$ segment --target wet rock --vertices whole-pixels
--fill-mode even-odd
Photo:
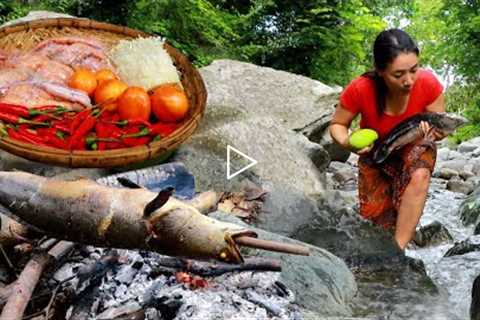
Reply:
[[[471,165],[472,169],[468,169],[466,168],[463,170],[459,172],[460,177],[464,180],[468,180],[470,178],[475,176],[476,175],[472,172],[473,166],[472,167]]]
[[[470,140],[469,139],[469,143],[474,144],[480,147],[480,137],[476,137]]]
[[[439,148],[437,152],[437,161],[444,161],[448,160],[449,156],[450,150],[449,148],[443,147],[444,148]]]
[[[475,150],[475,149],[479,146],[475,144],[468,141],[464,141],[466,142],[462,142],[457,148],[458,152],[463,153],[463,154],[471,152]]]
[[[459,209],[460,216],[462,221],[464,225],[475,224],[475,225],[479,223],[480,209],[480,187],[476,187],[478,188],[470,195],[464,201],[461,205]]]
[[[451,160],[440,162],[437,169],[439,170],[443,168],[448,168],[457,172],[461,171],[468,163],[467,160],[463,159],[454,159],[456,160]]]
[[[477,239],[468,238],[470,239],[455,243],[454,246],[445,253],[444,257],[448,257],[456,255],[461,255],[466,254],[470,252],[476,251],[480,251],[480,241]]]
[[[465,155],[455,150],[451,150],[448,155],[448,160],[455,161],[460,161],[458,160],[465,161],[467,159]]]
[[[474,231],[473,235],[474,234],[475,235],[479,235],[480,233],[480,223],[478,223],[475,228]]]
[[[446,168],[440,168],[440,169],[435,171],[433,175],[435,177],[448,180],[452,178],[453,177],[459,176],[459,172],[455,170],[448,168],[444,167]]]
[[[342,147],[333,141],[328,130],[325,130],[323,134],[320,139],[312,138],[310,136],[306,135],[310,140],[317,143],[325,149],[328,153],[332,161],[336,161],[345,162],[350,156],[351,152]]]
[[[439,221],[435,221],[430,224],[422,227],[417,231],[413,240],[416,245],[420,247],[434,246],[442,243],[447,242],[453,241],[453,237],[450,234],[447,228],[442,225]]]
[[[351,182],[356,183],[357,178],[356,173],[357,170],[350,165],[346,163],[336,161],[332,161],[326,171],[334,173],[332,177],[336,184],[337,188],[343,189],[342,187],[346,185]]]
[[[310,249],[311,253],[309,257],[282,254],[260,250],[247,248],[241,249],[246,251],[250,255],[280,259],[282,262],[282,270],[279,280],[288,288],[293,291],[296,297],[296,302],[302,308],[326,316],[350,316],[351,312],[348,304],[356,293],[356,285],[352,274],[343,261],[327,251],[323,249],[316,247],[288,238],[264,231],[259,229],[254,230],[259,233],[259,238],[287,243],[307,245]],[[214,212],[213,217],[221,220],[239,223],[238,219],[220,212]]]
[[[440,178],[432,177],[430,183],[430,188],[434,190],[433,192],[439,192],[437,191],[442,190],[446,189],[446,186],[447,180],[442,179]]]
[[[472,152],[471,156],[474,157],[480,157],[480,147],[478,147],[473,151]]]
[[[480,275],[475,278],[475,279],[472,286],[471,296],[470,315],[470,319],[473,320],[480,320]]]
[[[475,186],[471,183],[467,181],[463,181],[460,179],[452,179],[447,182],[447,190],[454,192],[462,193],[467,195],[471,193],[474,190]]]

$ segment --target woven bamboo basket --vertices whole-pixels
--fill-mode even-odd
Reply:
[[[170,45],[165,44],[165,48],[171,57],[180,74],[181,81],[189,100],[190,108],[188,115],[182,124],[175,132],[161,140],[142,146],[112,150],[92,151],[69,151],[24,143],[7,137],[0,138],[0,148],[11,153],[31,160],[49,164],[71,167],[93,167],[98,168],[119,167],[156,159],[170,152],[183,142],[194,132],[203,116],[205,109],[207,94],[202,78],[198,72],[184,55]],[[119,40],[151,36],[144,32],[125,27],[79,18],[57,18],[53,19],[43,19],[0,28],[0,49],[9,52],[21,50],[27,51],[45,39],[64,36],[84,36],[95,37],[110,47],[116,44]]]

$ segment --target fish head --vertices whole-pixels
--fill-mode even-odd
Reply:
[[[453,113],[442,112],[440,113],[434,113],[433,115],[432,124],[437,128],[443,132],[447,134],[452,132],[459,127],[464,125],[470,122],[466,118],[460,115]]]

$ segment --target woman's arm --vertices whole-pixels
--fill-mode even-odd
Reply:
[[[354,150],[349,143],[349,137],[348,130],[350,127],[352,121],[357,114],[351,112],[346,109],[339,103],[337,106],[329,127],[329,131],[331,136],[334,141],[342,146],[348,150],[359,154],[367,152],[372,148],[368,147],[360,150]]]

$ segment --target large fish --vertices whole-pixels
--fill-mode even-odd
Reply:
[[[420,127],[420,122],[425,121],[435,128],[446,134],[450,134],[457,128],[467,123],[468,119],[456,114],[443,112],[441,113],[433,112],[427,113],[420,113],[405,120],[392,129],[392,131],[383,139],[375,144],[371,152],[373,161],[377,164],[384,162],[392,152],[416,140],[424,135]]]
[[[104,186],[90,180],[62,181],[17,171],[11,172],[0,171],[0,204],[25,221],[39,228],[53,236],[85,244],[123,248],[152,250],[166,255],[205,259],[214,259],[230,262],[243,262],[242,257],[235,242],[238,236],[257,237],[254,232],[237,225],[216,220],[203,215],[194,207],[188,203],[171,197],[171,189],[156,193],[143,188],[129,189]]]

